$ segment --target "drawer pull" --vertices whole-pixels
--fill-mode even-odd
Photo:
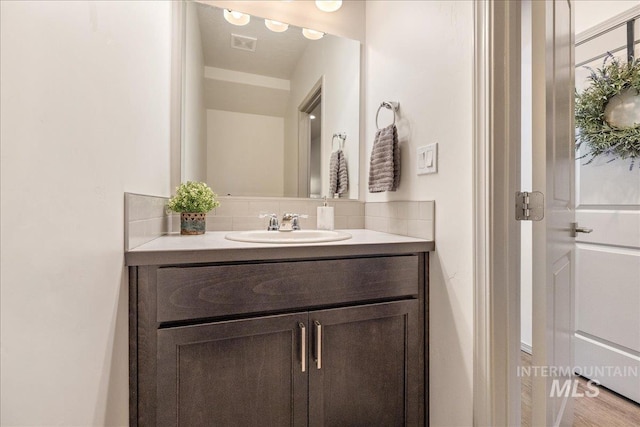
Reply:
[[[315,350],[315,357],[317,369],[322,369],[322,327],[320,322],[314,320],[316,341]]]
[[[306,329],[305,325],[301,322],[299,324],[301,344],[300,349],[301,347],[301,368],[302,372],[306,372]]]

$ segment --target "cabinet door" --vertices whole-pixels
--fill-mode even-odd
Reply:
[[[307,424],[307,391],[308,385],[306,353],[308,346],[307,323],[308,315],[304,313],[163,329],[158,330],[157,399],[157,418],[159,426],[303,426]]]
[[[424,426],[424,385],[423,330],[420,326],[418,300],[405,301],[311,312],[309,316],[309,325],[312,330],[312,358],[309,369],[309,426]]]

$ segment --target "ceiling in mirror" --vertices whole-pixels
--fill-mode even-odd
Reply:
[[[316,40],[305,39],[301,29],[290,24],[285,32],[275,32],[266,27],[264,19],[251,16],[246,26],[231,25],[225,18],[223,10],[206,4],[187,2],[186,7],[183,76],[183,115],[182,179],[206,181],[220,195],[298,197],[321,197],[328,194],[332,135],[338,132],[348,134],[344,150],[348,159],[350,190],[339,197],[358,198],[360,69],[360,42],[328,35]],[[315,92],[321,101],[314,113],[303,108],[305,100]]]
[[[267,28],[263,19],[253,17],[247,25],[241,26],[234,26],[228,23],[219,9],[207,5],[196,3],[197,12],[201,35],[204,62],[205,66],[238,71],[288,80],[300,58],[311,41],[305,38],[298,29],[293,27],[282,33],[273,32]],[[233,46],[233,34],[255,39],[255,51],[249,51]]]

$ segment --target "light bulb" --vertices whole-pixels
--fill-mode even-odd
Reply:
[[[250,15],[228,9],[224,9],[224,18],[230,23],[234,25],[241,26],[247,25],[250,21]]]
[[[316,116],[312,114],[308,117],[312,120],[313,120],[317,117]]]
[[[334,12],[341,8],[342,4],[342,0],[316,0],[315,3],[317,8],[322,11],[327,12]]]
[[[278,33],[283,32],[287,30],[289,26],[289,24],[267,19],[265,19],[265,26],[270,30]]]
[[[318,40],[322,38],[325,34],[325,33],[318,31],[305,28],[302,29],[302,33],[307,39],[314,40]]]

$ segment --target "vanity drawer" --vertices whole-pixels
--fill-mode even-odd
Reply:
[[[165,322],[253,313],[261,313],[352,302],[359,302],[419,295],[419,261],[417,255],[384,257],[254,264],[196,267],[170,267],[157,269],[157,322]]]

